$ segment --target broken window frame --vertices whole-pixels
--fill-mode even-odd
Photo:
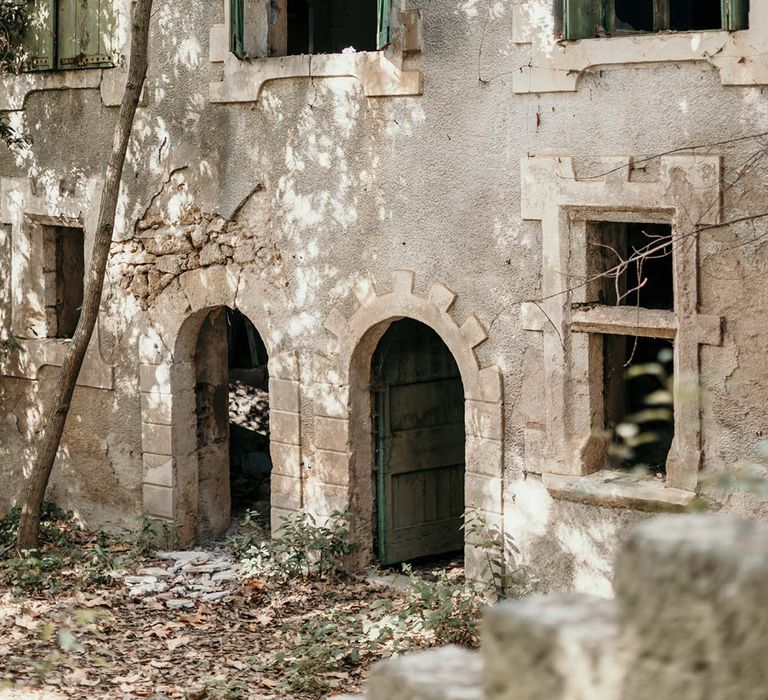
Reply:
[[[229,38],[230,52],[241,60],[270,57],[287,56],[287,33],[290,29],[287,25],[287,0],[266,0],[267,46],[265,55],[256,55],[258,51],[249,50],[246,34],[246,28],[249,24],[246,14],[246,3],[250,0],[229,0]],[[392,0],[377,0],[377,30],[376,41],[377,51],[385,50],[391,41],[391,22]],[[310,13],[318,0],[308,0]],[[313,56],[311,33],[309,54]],[[374,0],[363,0],[369,2]]]
[[[615,0],[563,0],[563,36],[566,41],[575,41],[583,39],[591,39],[601,36],[618,36],[651,34],[670,31],[670,0],[653,0],[654,32],[630,31],[615,31]],[[720,0],[722,21],[720,29],[691,31],[734,31],[747,30],[749,26],[749,14],[750,0]]]
[[[605,435],[605,378],[603,337],[611,335],[644,338],[668,339],[673,344],[675,372],[678,366],[678,342],[685,342],[686,328],[680,324],[677,304],[686,270],[686,256],[680,256],[671,245],[672,267],[673,305],[671,309],[650,309],[629,305],[613,305],[591,302],[591,279],[589,238],[600,224],[656,224],[671,225],[671,236],[674,241],[675,227],[665,214],[654,215],[649,213],[639,218],[637,214],[617,210],[600,212],[583,211],[572,218],[570,228],[571,267],[569,277],[574,288],[572,295],[569,334],[574,359],[581,358],[585,363],[589,389],[585,407],[591,417],[591,429],[590,446],[583,451],[585,473],[611,470],[606,455],[612,438]],[[667,465],[677,458],[676,444],[680,431],[685,429],[674,410],[674,438],[667,457]],[[680,389],[676,373],[673,380],[673,406],[677,408]]]
[[[73,2],[66,0],[26,0],[27,12],[27,28],[23,46],[27,54],[24,71],[34,72],[110,68],[116,65],[113,48],[116,21],[115,0],[80,0]]]

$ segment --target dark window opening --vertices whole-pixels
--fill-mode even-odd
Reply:
[[[376,0],[287,0],[287,55],[340,53],[345,49],[351,47],[358,51],[377,51],[377,32],[378,28],[377,5]]]
[[[699,31],[724,29],[730,31],[745,30],[749,28],[750,0],[563,0],[563,30],[566,39],[570,41],[615,35],[672,31]]]
[[[44,274],[46,298],[46,314],[47,336],[58,338],[72,338],[79,320],[84,297],[84,275],[85,271],[84,234],[81,228],[52,226],[43,228],[44,266]]]
[[[270,507],[270,484],[272,464],[270,454],[269,431],[268,357],[265,345],[254,325],[241,312],[227,309],[227,318],[229,387],[229,419],[230,487],[233,516],[237,517],[248,509],[254,509],[260,514],[263,525],[268,526]]]
[[[604,427],[611,436],[605,466],[612,469],[641,470],[660,475],[666,474],[666,463],[674,435],[673,374],[673,345],[671,340],[641,337],[605,335],[603,339],[604,371]]]
[[[720,0],[670,0],[670,28],[675,31],[698,30],[712,30],[721,29],[723,25],[721,4]]]
[[[674,309],[672,231],[669,224],[601,222],[588,226],[587,302],[611,305],[637,306],[649,309],[670,310]]]
[[[618,33],[625,32],[650,32],[654,31],[654,4],[653,0],[615,0],[615,28]]]

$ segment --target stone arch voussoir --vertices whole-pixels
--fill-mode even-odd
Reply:
[[[372,507],[370,485],[365,482],[372,458],[369,387],[370,361],[379,339],[392,321],[407,317],[421,322],[433,329],[443,340],[458,364],[465,391],[466,460],[465,496],[467,507],[481,513],[490,524],[502,530],[503,421],[504,414],[502,376],[498,366],[482,367],[476,350],[488,337],[487,331],[475,315],[470,315],[460,323],[453,319],[452,310],[458,295],[442,283],[434,281],[425,297],[414,292],[415,272],[408,270],[395,270],[392,274],[392,290],[379,294],[372,279],[363,280],[356,288],[357,307],[348,318],[335,306],[326,319],[325,328],[333,337],[328,353],[316,354],[313,368],[315,453],[311,476],[305,485],[306,507],[321,517],[349,506],[363,556],[370,555],[370,523],[359,524],[368,516],[360,516]],[[478,553],[468,540],[465,551],[468,574],[477,577],[481,569]]]
[[[138,338],[142,424],[143,507],[146,514],[175,523],[180,544],[187,547],[195,538],[198,503],[193,352],[200,327],[210,309],[224,307],[239,310],[253,322],[266,346],[269,356],[272,475],[272,507],[277,513],[301,508],[300,395],[298,353],[286,347],[287,341],[274,320],[287,318],[287,302],[281,291],[261,278],[257,270],[232,265],[225,267],[212,267],[186,272],[166,288],[147,312],[136,331]]]

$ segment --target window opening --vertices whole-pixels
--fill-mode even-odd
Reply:
[[[713,0],[704,1],[698,0],[670,0],[670,29],[677,31],[722,29],[723,21],[721,3]]]
[[[85,267],[84,244],[84,233],[81,228],[71,227],[45,226],[43,230],[44,281],[46,298],[46,318],[47,336],[57,338],[72,338],[79,320],[84,297],[84,277]]]
[[[563,24],[565,38],[569,40],[589,39],[594,37],[670,31],[735,30],[748,29],[750,0],[563,0],[564,18]]]
[[[288,0],[288,55],[307,54],[340,53],[345,49],[351,47],[358,51],[377,51],[377,3],[372,0]]]
[[[650,32],[654,31],[654,0],[615,0],[615,13],[614,26],[616,33],[629,32]],[[605,11],[610,12],[609,7]]]
[[[587,267],[587,302],[609,305],[637,306],[648,309],[674,310],[672,228],[669,224],[599,222],[588,224]]]
[[[389,19],[392,0],[270,0],[266,12],[261,9],[264,5],[246,0],[230,0],[230,50],[240,58],[271,56],[340,53],[349,48],[359,51],[374,51],[385,48],[389,41]],[[264,32],[264,42],[258,38]]]
[[[674,375],[672,341],[663,339],[612,335],[603,335],[603,371],[604,425],[609,441],[605,466],[612,469],[638,470],[663,476],[666,472],[666,463],[674,435],[673,379]]]

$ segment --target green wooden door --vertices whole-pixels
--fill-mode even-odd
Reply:
[[[381,563],[391,564],[426,556],[451,552],[463,549],[464,475],[465,470],[464,407],[464,392],[457,365],[449,351],[437,334],[425,325],[409,319],[403,319],[392,324],[381,340],[373,359],[374,424],[377,483],[377,515],[378,555]]]

